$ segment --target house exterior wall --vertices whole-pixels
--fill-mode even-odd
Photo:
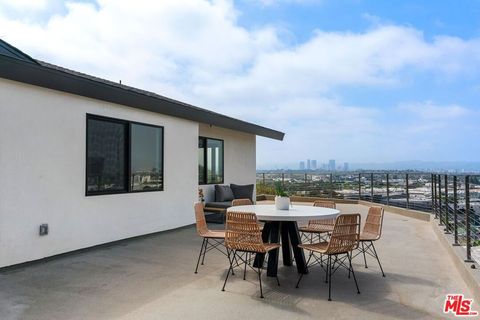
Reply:
[[[199,135],[206,137],[220,139],[224,140],[224,184],[255,184],[256,180],[256,137],[255,135],[217,127],[204,124],[199,124]],[[200,185],[204,193],[206,202],[214,201],[214,185]]]
[[[197,200],[198,180],[197,156],[199,125],[194,122],[24,84],[7,80],[0,80],[0,267],[20,263],[117,240],[183,226],[194,222],[192,203]],[[85,196],[86,149],[86,113],[164,126],[164,191],[154,192],[91,196]],[[238,153],[231,150],[230,142],[226,142],[226,169],[228,181],[243,182],[247,181],[241,172],[234,174],[232,166],[241,165],[243,160],[252,171],[247,177],[254,176],[254,140],[250,137],[226,133],[226,137],[231,137],[240,143],[239,148],[253,153],[247,160],[234,159]],[[39,236],[39,225],[43,223],[49,223],[49,235]]]

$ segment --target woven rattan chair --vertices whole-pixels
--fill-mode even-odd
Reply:
[[[232,201],[232,205],[233,207],[238,206],[249,205],[253,205],[253,203],[250,199],[246,198],[242,198],[244,199],[235,199]],[[260,227],[260,231],[263,231],[263,224],[259,224]]]
[[[225,291],[225,287],[231,271],[233,274],[234,262],[242,261],[240,262],[244,264],[244,281],[246,272],[247,265],[257,273],[260,286],[260,297],[263,298],[262,282],[261,280],[262,266],[255,268],[249,265],[248,256],[253,253],[260,254],[267,254],[272,250],[280,248],[280,244],[276,243],[263,243],[260,230],[255,213],[235,212],[227,212],[226,224],[225,243],[227,250],[230,264],[222,290]],[[277,276],[277,284],[280,285],[279,281]]]
[[[196,220],[196,227],[198,235],[202,237],[203,239],[202,245],[199,253],[195,270],[195,273],[197,273],[199,264],[201,258],[202,260],[201,264],[203,265],[204,263],[206,253],[212,250],[212,249],[216,249],[222,253],[226,255],[228,254],[223,250],[225,237],[225,230],[209,230],[206,221],[202,203],[198,202],[194,204],[194,208]]]
[[[253,203],[250,199],[246,198],[242,199],[234,199],[232,202],[232,206],[236,206],[249,205],[253,205]]]
[[[314,242],[314,235],[318,235],[318,240],[321,241],[321,234],[327,233],[332,233],[335,221],[335,217],[331,219],[315,220],[310,220],[307,226],[299,228],[299,231],[303,233],[302,235],[303,240],[306,241],[310,240],[310,244]],[[336,209],[336,204],[332,201],[324,201],[318,200],[314,202],[313,206],[320,207]]]
[[[342,214],[337,217],[332,232],[329,242],[322,242],[311,244],[300,244],[299,247],[328,256],[326,266],[326,280],[329,284],[329,296],[328,300],[331,301],[331,280],[332,274],[336,272],[340,266],[348,270],[348,277],[352,273],[354,279],[358,294],[360,293],[358,285],[351,261],[351,251],[358,248],[360,235],[360,223],[361,219],[360,214]],[[301,273],[296,286],[298,288],[303,275]],[[310,261],[312,256],[308,257]]]
[[[232,202],[232,207],[238,206],[249,205],[253,205],[253,203],[250,199],[246,198],[241,198],[243,199],[234,199]],[[251,257],[251,253],[250,253],[248,254],[247,255],[247,260],[249,261],[249,265],[250,264],[252,260]],[[259,223],[260,231],[263,231],[263,225]]]
[[[376,259],[382,272],[383,278],[385,275],[376,250],[374,245],[374,241],[378,241],[381,237],[383,223],[384,209],[380,207],[370,207],[369,209],[364,227],[360,235],[360,245],[357,252],[354,256],[355,257],[360,254],[363,254],[364,260],[365,268],[368,268],[366,258],[366,253]]]

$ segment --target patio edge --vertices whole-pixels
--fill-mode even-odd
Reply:
[[[453,246],[454,240],[452,234],[445,234],[441,226],[438,225],[438,221],[433,218],[430,222],[433,229],[440,242],[447,251],[460,275],[468,287],[472,292],[474,296],[476,306],[480,306],[480,267],[478,263],[474,262],[472,263],[464,261],[465,256],[465,252],[463,246]],[[475,265],[475,270],[470,267],[471,265]]]

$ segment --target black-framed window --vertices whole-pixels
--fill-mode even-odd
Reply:
[[[224,182],[224,140],[204,137],[199,137],[198,152],[198,165],[199,175],[198,177],[200,185],[207,184],[219,184]]]
[[[94,195],[133,192],[162,191],[164,186],[163,169],[163,141],[164,131],[163,127],[93,115],[87,115],[86,178],[86,195]]]

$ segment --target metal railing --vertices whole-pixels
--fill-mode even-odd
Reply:
[[[279,182],[290,195],[301,196],[321,197],[339,199],[363,200],[386,205],[422,211],[433,214],[447,234],[453,234],[453,246],[463,246],[466,250],[466,262],[472,262],[472,247],[480,245],[480,175],[456,175],[414,172],[359,172],[325,173],[271,172],[257,173],[257,194],[274,194],[274,184]]]
[[[472,255],[472,247],[480,245],[480,202],[479,198],[480,194],[480,176],[475,175],[455,176],[433,174],[432,177],[434,193],[433,205],[435,218],[439,220],[439,225],[444,227],[445,234],[453,234],[453,246],[464,246],[466,249],[466,257],[465,262],[473,262]]]

